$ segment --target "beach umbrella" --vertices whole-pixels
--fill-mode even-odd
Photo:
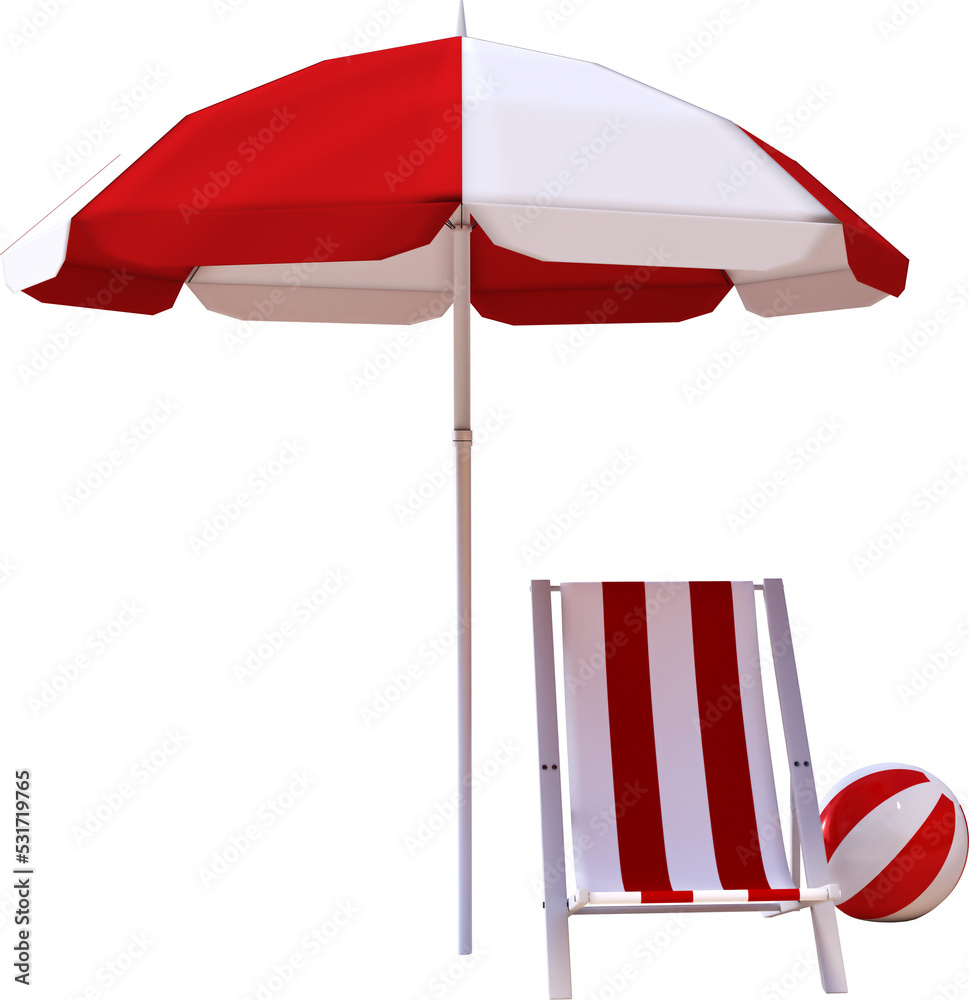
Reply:
[[[151,314],[171,308],[184,286],[214,312],[249,320],[414,324],[454,311],[454,445],[456,453],[459,748],[459,951],[471,951],[471,774],[470,309],[510,325],[677,322],[712,311],[734,286],[748,311],[773,316],[866,306],[903,290],[908,261],[799,164],[732,122],[593,63],[466,37],[462,13],[455,37],[324,61],[189,115],[134,161],[114,163],[2,256],[6,284],[43,302]]]

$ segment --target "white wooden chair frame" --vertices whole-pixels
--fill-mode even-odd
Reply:
[[[568,919],[572,916],[611,913],[720,912],[751,910],[770,916],[810,907],[823,989],[830,994],[848,991],[834,907],[841,894],[837,886],[830,884],[802,705],[782,580],[768,579],[754,588],[763,592],[791,780],[791,876],[802,897],[799,901],[761,902],[728,899],[725,891],[688,903],[632,903],[639,893],[603,893],[581,890],[569,896],[561,873],[565,872],[564,824],[551,593],[560,589],[543,579],[531,583],[534,635],[545,901],[548,958],[549,996],[555,1000],[572,997]],[[806,887],[800,885],[800,858],[803,862]]]

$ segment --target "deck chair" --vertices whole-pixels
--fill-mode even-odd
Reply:
[[[555,588],[546,580],[532,582],[546,922],[550,998],[572,997],[568,918],[595,914],[752,910],[771,916],[810,906],[823,988],[828,992],[847,992],[835,910],[841,891],[830,883],[782,581],[772,578],[762,583],[564,583]],[[755,590],[763,593],[791,780],[791,865],[785,854],[769,747],[756,619]],[[560,591],[568,778],[575,886],[567,885],[551,592]],[[802,856],[806,885],[799,886]]]

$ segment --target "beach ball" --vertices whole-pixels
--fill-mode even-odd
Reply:
[[[954,888],[966,865],[969,836],[964,812],[951,790],[932,774],[920,768],[901,764],[880,764],[854,771],[837,784],[826,797],[820,816],[831,881],[839,885],[843,894],[837,908],[855,918],[879,921],[901,921],[921,916],[937,906]]]

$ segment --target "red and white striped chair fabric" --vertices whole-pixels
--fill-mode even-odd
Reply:
[[[785,855],[768,739],[752,583],[566,583],[561,586],[566,711],[573,843],[582,846],[574,858],[577,888],[631,902],[799,901]]]
[[[575,888],[562,900],[560,881],[545,878],[551,997],[571,996],[567,917],[596,913],[689,910],[757,910],[774,913],[811,906],[824,988],[829,992],[846,991],[834,910],[840,889],[829,883],[782,584],[774,579],[763,585],[797,814],[792,838],[796,854],[803,847],[807,887],[797,887],[785,854],[768,735],[753,583],[564,583],[560,585],[566,738]],[[543,846],[546,872],[561,871],[565,859],[549,581],[533,581],[540,755],[542,759]]]

